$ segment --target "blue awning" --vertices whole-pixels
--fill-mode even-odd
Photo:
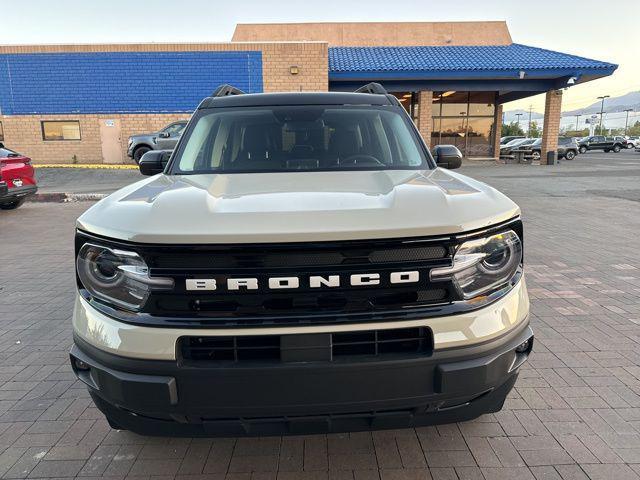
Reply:
[[[441,81],[454,81],[460,84],[471,81],[493,82],[483,87],[506,91],[533,91],[566,86],[568,79],[573,78],[571,85],[610,75],[615,71],[617,65],[610,63],[520,44],[493,46],[417,46],[395,47],[329,47],[329,81],[333,84],[341,82],[385,81],[399,85],[403,82],[430,82],[435,82],[434,87],[446,85]]]

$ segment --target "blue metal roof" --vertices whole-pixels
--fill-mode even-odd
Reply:
[[[459,78],[463,76],[469,78],[516,78],[522,70],[528,78],[548,78],[566,75],[609,76],[618,66],[613,64],[549,50],[518,44],[497,46],[417,46],[395,47],[329,47],[329,77],[336,80],[362,77],[374,73],[380,78]]]

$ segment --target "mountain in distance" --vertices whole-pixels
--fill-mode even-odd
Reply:
[[[520,117],[520,122],[528,122],[529,118],[529,111],[522,109],[517,109],[504,112],[504,121],[508,124],[513,122],[517,122],[518,118],[517,114],[522,114]],[[543,114],[533,111],[532,112],[531,117],[532,121],[535,120],[540,120],[544,118]]]
[[[620,96],[607,98],[605,101],[605,112],[609,113],[622,112],[627,109],[632,109],[635,111],[640,111],[640,91],[634,91]],[[597,101],[587,107],[562,112],[562,117],[567,116],[599,114],[601,106],[601,101]],[[520,122],[528,122],[528,110],[518,109],[504,112],[505,122],[509,123],[517,121],[517,113],[523,114],[520,118]],[[532,120],[542,120],[544,115],[538,112],[532,112]]]
[[[607,113],[622,112],[627,109],[632,109],[636,111],[640,110],[640,91],[635,91],[616,97],[610,97],[605,100],[605,110]],[[564,111],[562,115],[574,115],[597,114],[600,112],[601,105],[601,101],[599,100],[587,107],[569,111]]]

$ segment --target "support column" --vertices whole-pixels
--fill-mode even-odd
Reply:
[[[553,152],[557,161],[557,151],[562,102],[562,90],[551,90],[546,93],[545,109],[543,130],[542,135],[541,154],[540,165],[547,165],[547,156],[548,152]]]
[[[502,127],[502,123],[503,105],[501,104],[496,106],[495,113],[494,127],[493,150],[493,158],[499,161],[500,155],[500,142]]]
[[[427,146],[431,147],[431,138],[433,127],[432,112],[433,92],[429,91],[420,91],[418,98],[418,129],[423,139]]]

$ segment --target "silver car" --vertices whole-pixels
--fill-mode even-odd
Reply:
[[[175,147],[187,123],[187,120],[182,120],[170,124],[158,132],[129,136],[128,143],[127,155],[138,163],[144,154],[151,150],[173,150]]]

